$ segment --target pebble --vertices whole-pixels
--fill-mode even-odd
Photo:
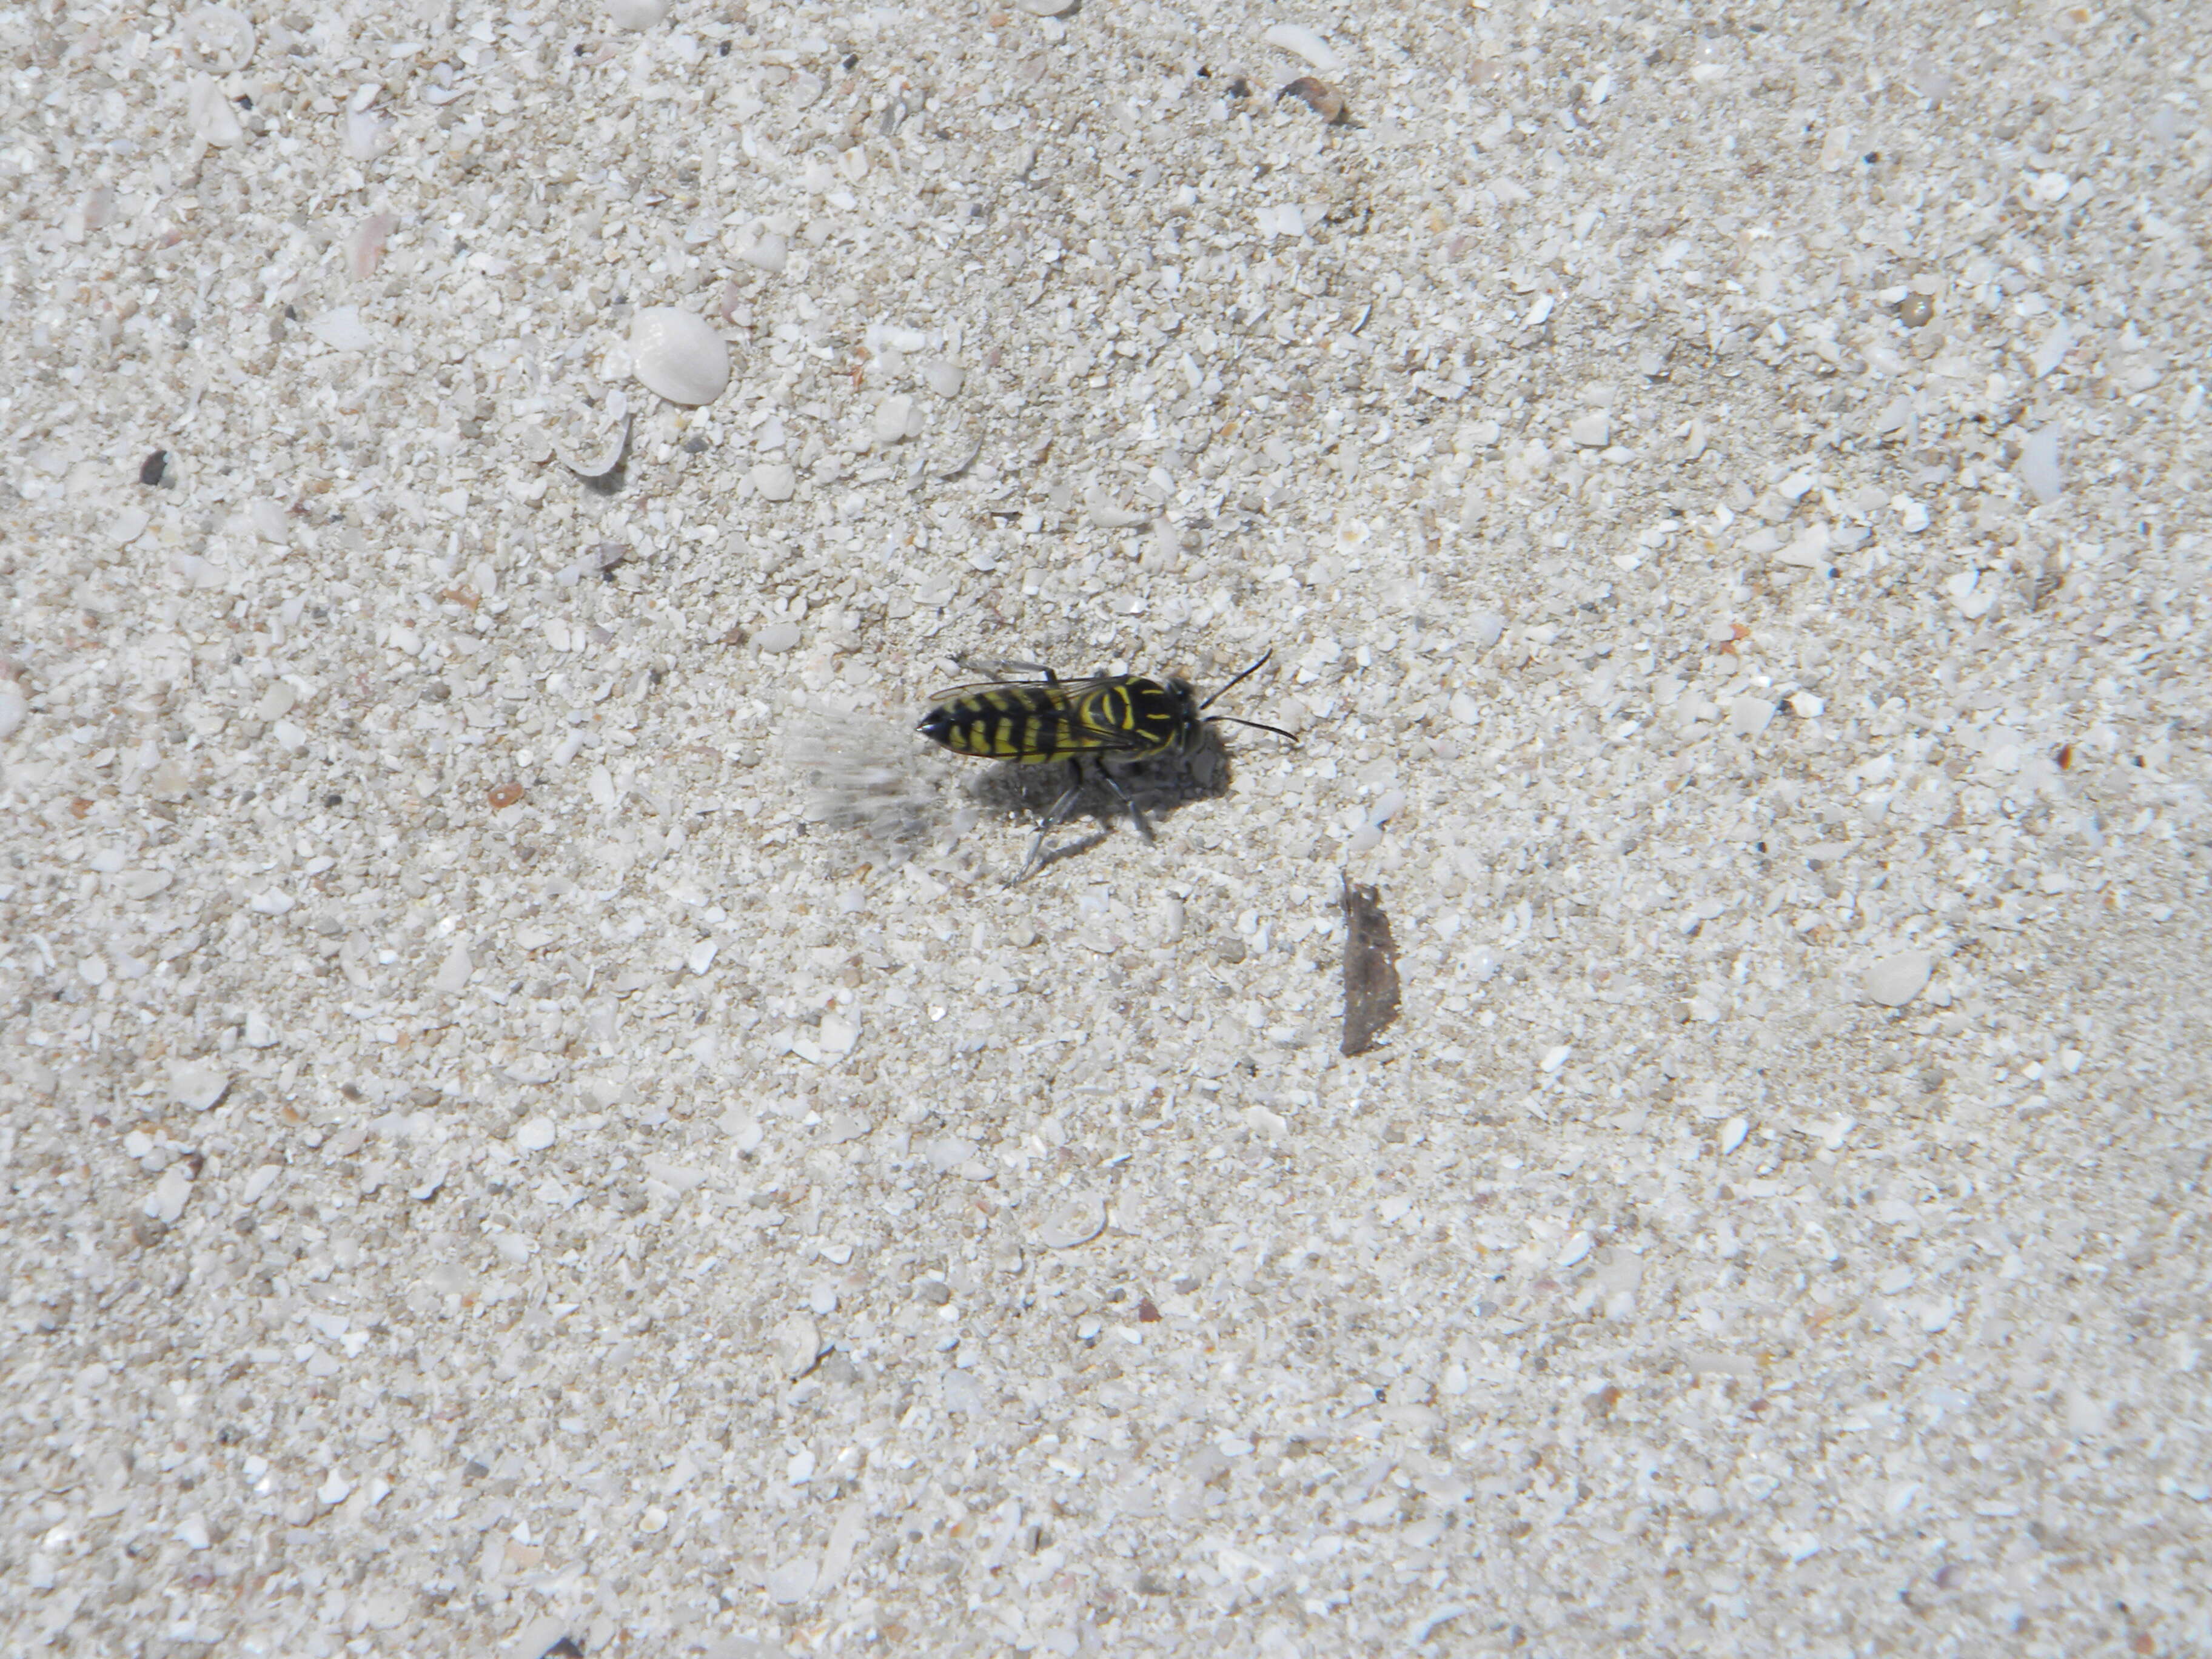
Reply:
[[[1773,717],[1777,705],[1765,698],[1747,695],[1734,698],[1729,705],[1729,731],[1735,735],[1747,738],[1758,736],[1765,731]]]
[[[1316,70],[1324,74],[1340,73],[1345,66],[1341,58],[1325,39],[1307,27],[1293,23],[1277,23],[1268,27],[1262,38],[1265,43],[1303,58]]]
[[[957,395],[964,382],[964,370],[958,362],[945,358],[933,359],[924,365],[921,374],[925,385],[938,396],[949,398]]]
[[[1916,292],[1908,295],[1899,302],[1897,313],[1900,321],[1906,327],[1917,330],[1927,325],[1934,317],[1934,306],[1930,296]]]
[[[214,77],[204,74],[193,76],[187,86],[187,121],[193,134],[209,145],[220,148],[237,145],[245,135],[238,110]]]
[[[1867,969],[1862,979],[1863,988],[1874,1001],[1884,1006],[1899,1007],[1911,1001],[1928,984],[1935,962],[1931,953],[1925,951],[1908,951],[1883,958]]]
[[[667,0],[608,0],[607,16],[617,28],[627,31],[642,30],[656,25],[665,18],[668,9]]]
[[[2058,368],[2075,343],[2071,329],[2065,319],[2061,316],[2039,343],[2030,357],[2030,365],[2035,377],[2039,380],[2046,376]]]
[[[333,349],[350,351],[365,349],[375,342],[374,334],[363,320],[356,306],[339,306],[309,320],[306,326],[310,334]]]
[[[456,945],[444,959],[433,981],[433,988],[446,994],[456,994],[465,988],[475,969],[466,945]]]
[[[1074,9],[1077,0],[1018,0],[1023,9],[1037,17],[1054,18],[1062,16]]]
[[[21,726],[27,713],[27,701],[21,689],[13,683],[0,684],[0,740],[10,736]]]
[[[514,1137],[516,1145],[525,1151],[531,1152],[543,1151],[554,1146],[557,1134],[556,1127],[549,1117],[538,1115],[526,1121],[517,1128]]]
[[[742,262],[769,274],[781,274],[787,267],[788,254],[787,239],[780,234],[769,231],[760,235],[744,247],[737,256]]]
[[[989,1404],[989,1398],[981,1384],[966,1372],[957,1370],[947,1370],[941,1379],[941,1395],[946,1410],[974,1418],[985,1411]]]
[[[1611,442],[1610,416],[1605,410],[1594,410],[1576,419],[1570,427],[1570,435],[1577,445],[1583,447],[1603,448]]]
[[[775,1328],[772,1339],[775,1362],[784,1376],[794,1381],[811,1372],[822,1352],[819,1331],[815,1321],[804,1314],[794,1314],[783,1320]]]
[[[1150,522],[1152,515],[1149,513],[1124,508],[1115,505],[1112,498],[1102,486],[1094,485],[1085,492],[1086,512],[1091,522],[1097,527],[1107,529],[1127,528]]]
[[[374,213],[362,219],[345,238],[344,248],[349,274],[355,281],[365,281],[374,274],[381,262],[390,233],[397,227],[397,220],[387,213]]]
[[[817,1563],[810,1556],[799,1556],[773,1569],[766,1576],[765,1587],[770,1601],[778,1605],[790,1605],[804,1600],[813,1592],[818,1575]]]
[[[914,398],[904,395],[896,395],[886,398],[878,407],[873,418],[873,434],[878,446],[887,447],[919,434],[921,426],[921,417]]]
[[[2021,480],[2040,503],[2047,505],[2057,501],[2063,491],[2063,478],[2058,454],[2058,433],[2055,427],[2047,426],[2030,434],[2024,442],[2018,464]]]
[[[755,642],[758,649],[770,654],[781,654],[796,647],[800,642],[801,630],[798,623],[787,621],[771,623],[762,628],[755,636]]]
[[[819,1023],[819,1046],[825,1058],[836,1059],[849,1054],[856,1046],[860,1030],[858,1020],[848,1015],[833,1012],[823,1015]]]
[[[676,307],[647,307],[637,312],[629,335],[635,375],[648,389],[671,402],[695,406],[710,403],[726,389],[732,372],[728,343],[701,315]]]
[[[1036,1235],[1042,1243],[1053,1249],[1068,1249],[1087,1243],[1103,1231],[1107,1218],[1103,1200],[1093,1193],[1066,1193],[1053,1200],[1040,1220]]]
[[[793,467],[787,463],[760,462],[750,468],[750,479],[755,490],[766,500],[772,501],[790,501],[795,491],[796,476]]]
[[[165,1170],[143,1205],[143,1212],[148,1218],[172,1225],[182,1216],[191,1193],[191,1176],[186,1164],[178,1162]]]
[[[230,1091],[230,1073],[210,1060],[173,1060],[168,1062],[168,1097],[191,1113],[204,1113]]]
[[[128,545],[140,536],[151,523],[151,517],[142,507],[128,507],[121,510],[110,526],[107,534],[111,544],[119,548]]]
[[[342,116],[344,147],[349,159],[363,162],[374,160],[384,151],[388,141],[388,122],[367,107],[349,107]]]

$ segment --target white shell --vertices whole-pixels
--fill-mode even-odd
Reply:
[[[387,124],[385,119],[368,109],[349,109],[343,116],[345,149],[349,159],[358,161],[374,160],[387,146]]]
[[[193,1111],[206,1111],[221,1101],[231,1084],[229,1072],[215,1061],[171,1061],[169,1067],[169,1088],[172,1099],[179,1106]]]
[[[951,360],[938,358],[926,363],[921,372],[923,381],[933,393],[948,398],[956,396],[961,391],[964,379],[964,371],[960,364]]]
[[[1733,699],[1729,704],[1729,730],[1736,736],[1747,738],[1758,736],[1766,729],[1773,716],[1776,705],[1766,698],[1746,694]]]
[[[236,110],[214,78],[203,74],[193,76],[187,91],[188,121],[193,134],[207,143],[219,148],[236,145],[245,134]]]
[[[895,395],[885,399],[877,409],[873,422],[873,434],[878,445],[888,447],[913,435],[920,422],[913,398],[904,395]]]
[[[327,346],[338,350],[364,350],[374,343],[375,336],[361,317],[357,306],[341,306],[318,315],[307,323],[307,331]]]
[[[2021,479],[2039,503],[2048,504],[2059,499],[2065,484],[2058,452],[2058,432],[2056,427],[2046,426],[2029,434],[2022,445],[2018,465]]]
[[[804,1315],[793,1315],[779,1323],[772,1335],[777,1367],[787,1377],[795,1380],[811,1371],[821,1352],[819,1332],[814,1321]]]
[[[392,215],[379,212],[366,216],[347,234],[343,244],[349,275],[356,281],[363,281],[374,275],[382,259],[389,234],[398,223]]]
[[[610,20],[617,28],[635,31],[650,27],[662,21],[669,9],[665,0],[609,0],[606,11]]]
[[[759,236],[741,251],[738,256],[744,263],[771,274],[781,274],[787,264],[788,246],[787,239],[780,234],[767,232]]]
[[[1300,57],[1316,70],[1327,74],[1342,70],[1344,62],[1329,44],[1310,28],[1295,23],[1279,23],[1268,27],[1262,38],[1267,44]]]
[[[1036,1235],[1042,1243],[1054,1249],[1069,1249],[1096,1237],[1104,1228],[1106,1219],[1104,1201],[1095,1194],[1069,1192],[1054,1200],[1041,1218]]]
[[[763,462],[756,465],[750,471],[750,477],[755,490],[764,498],[773,502],[791,500],[795,489],[795,472],[789,464]]]
[[[1914,951],[1899,953],[1874,963],[1863,975],[1862,983],[1869,997],[1881,1006],[1898,1008],[1912,1000],[1926,987],[1932,972],[1934,958],[1927,951]]]
[[[1152,514],[1116,507],[1102,486],[1093,484],[1085,493],[1085,507],[1090,521],[1097,527],[1109,529],[1125,528],[1150,522]]]
[[[1073,9],[1076,0],[1018,0],[1023,9],[1032,15],[1042,17],[1060,17]]]
[[[194,67],[219,76],[243,70],[252,58],[257,46],[256,31],[248,18],[231,7],[204,4],[185,15],[180,26],[185,53]]]
[[[759,630],[755,641],[758,649],[769,654],[780,654],[793,648],[800,642],[801,631],[798,624],[788,621],[769,623]]]
[[[630,417],[626,411],[620,416],[608,438],[599,451],[587,454],[572,450],[564,444],[555,444],[555,451],[564,465],[579,476],[588,478],[604,477],[619,465],[628,447],[631,428]]]
[[[191,1176],[185,1164],[172,1164],[163,1173],[143,1206],[143,1212],[148,1217],[167,1224],[173,1224],[180,1218],[191,1193]]]
[[[789,1606],[805,1600],[813,1592],[819,1573],[818,1563],[810,1555],[801,1555],[774,1568],[766,1576],[764,1586],[771,1601],[780,1606]]]
[[[732,370],[728,343],[699,314],[670,306],[642,307],[635,317],[629,338],[636,377],[649,389],[671,402],[691,405],[709,404],[726,388]]]
[[[842,1058],[853,1051],[860,1036],[860,1024],[855,1018],[831,1012],[823,1015],[819,1024],[819,1044],[825,1056],[833,1059]],[[789,623],[771,626],[793,627]]]

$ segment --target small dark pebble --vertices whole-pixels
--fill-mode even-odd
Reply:
[[[1932,319],[1934,313],[1933,301],[1930,296],[1915,292],[1906,295],[1898,305],[1897,313],[1900,321],[1908,328],[1917,329],[1925,325]]]
[[[166,450],[157,449],[147,456],[142,463],[138,471],[138,481],[143,486],[155,487],[161,485],[163,480],[168,453]]]

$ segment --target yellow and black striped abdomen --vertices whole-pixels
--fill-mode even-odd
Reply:
[[[1066,693],[1058,685],[1009,685],[975,690],[952,698],[931,711],[919,726],[925,736],[958,754],[1031,763],[1062,760],[1098,747],[1079,740]]]

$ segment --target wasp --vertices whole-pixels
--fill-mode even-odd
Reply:
[[[1027,860],[1014,880],[1020,883],[1042,863],[1048,836],[1073,811],[1090,770],[1116,796],[1148,842],[1153,832],[1141,811],[1109,767],[1195,750],[1207,726],[1224,721],[1265,731],[1297,743],[1296,734],[1261,722],[1205,713],[1219,697],[1267,665],[1272,650],[1201,702],[1190,681],[1172,676],[1164,682],[1134,675],[1101,675],[1066,681],[1044,665],[1008,662],[988,666],[961,659],[963,665],[992,678],[941,693],[915,729],[953,753],[1027,764],[1066,763],[1068,786],[1042,817]]]

